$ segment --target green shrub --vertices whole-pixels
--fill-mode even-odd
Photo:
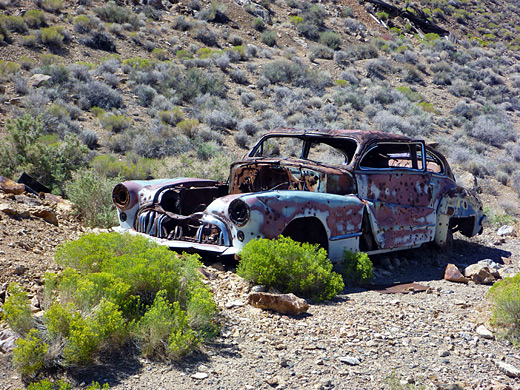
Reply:
[[[290,16],[290,21],[293,25],[297,25],[301,23],[303,23],[303,18],[300,16]]]
[[[493,313],[492,322],[499,330],[503,337],[507,338],[515,345],[520,345],[520,274],[512,277],[507,277],[502,280],[495,283],[489,291],[489,297],[493,303]]]
[[[130,126],[130,122],[129,117],[123,115],[107,114],[102,116],[100,120],[103,127],[108,130],[115,133],[120,133],[126,129]]]
[[[26,335],[30,331],[33,326],[33,320],[26,292],[23,289],[18,283],[11,283],[7,289],[7,297],[2,308],[4,312],[3,317],[14,331],[22,335]]]
[[[28,385],[27,390],[72,390],[73,386],[68,383],[61,380],[54,382],[45,379],[38,382],[32,383]],[[93,390],[110,389],[108,383],[104,383],[102,387],[98,382],[93,382],[88,386],[84,390]]]
[[[27,32],[28,31],[28,27],[26,23],[22,17],[20,16],[16,16],[12,15],[14,16],[5,16],[1,19],[4,25],[9,31],[13,32],[17,32],[23,34]]]
[[[340,35],[332,31],[326,31],[320,34],[320,43],[332,49],[333,50],[338,50],[342,40]]]
[[[73,22],[75,30],[79,33],[87,33],[91,31],[93,27],[93,25],[92,21],[88,16],[84,15],[80,15],[75,18]]]
[[[179,107],[175,107],[173,110],[163,111],[159,111],[158,115],[160,120],[165,123],[174,126],[176,125],[183,120],[183,118],[184,114],[182,112]]]
[[[45,10],[49,12],[58,13],[63,9],[63,1],[61,0],[45,0],[41,3],[41,7]]]
[[[78,215],[86,226],[105,228],[114,226],[118,223],[112,199],[112,191],[114,187],[121,179],[117,176],[114,178],[108,178],[100,175],[93,170],[82,170],[73,174],[72,179],[65,184],[65,195],[73,202]]]
[[[377,12],[377,17],[383,21],[387,21],[389,17],[389,14],[387,12],[381,11],[382,12]]]
[[[367,254],[362,252],[354,253],[349,251],[345,251],[343,260],[342,265],[342,273],[345,279],[349,280],[357,284],[364,284],[374,277],[373,269],[373,265],[369,258]]]
[[[252,26],[255,30],[259,31],[263,31],[265,28],[265,21],[260,17],[255,17],[252,22]]]
[[[31,377],[38,373],[45,365],[45,356],[49,350],[49,345],[43,341],[36,329],[31,329],[25,339],[17,339],[15,342],[16,347],[13,351],[13,365],[19,370],[23,377]]]
[[[195,332],[190,328],[186,314],[180,307],[178,302],[170,303],[167,298],[167,291],[161,290],[156,295],[153,303],[138,323],[138,336],[141,342],[142,353],[146,356],[152,356],[157,353],[161,355],[167,355],[173,359],[177,359],[191,350],[197,345],[198,341]]]
[[[118,348],[127,341],[137,343],[145,356],[175,359],[190,352],[199,344],[216,336],[218,328],[215,322],[217,307],[208,288],[203,284],[198,269],[201,265],[196,255],[178,255],[144,237],[113,233],[83,235],[79,240],[66,243],[58,247],[55,259],[65,269],[58,275],[46,274],[44,292],[46,307],[43,318],[43,333],[52,346],[42,342],[36,331],[32,331],[15,351],[21,363],[17,365],[29,375],[36,372],[43,367],[43,362],[68,366],[91,364],[101,353],[106,353]],[[47,358],[46,353],[52,348],[54,359]]]
[[[113,1],[109,1],[106,5],[102,7],[94,8],[93,12],[103,21],[105,22],[123,24],[128,23],[134,27],[134,28],[138,26],[138,19],[137,14],[132,13],[131,9],[119,6]]]
[[[52,46],[61,46],[65,38],[62,26],[56,27],[48,27],[40,29],[41,37],[40,35],[40,40],[42,44]]]
[[[269,30],[262,32],[261,38],[262,42],[268,46],[272,47],[276,45],[276,33],[273,31]]]
[[[69,135],[62,141],[57,142],[53,139],[51,143],[43,132],[43,126],[40,118],[34,118],[26,114],[24,117],[6,121],[6,128],[8,132],[8,136],[0,142],[0,164],[2,174],[6,176],[13,176],[24,171],[33,176],[44,184],[50,187],[53,192],[58,193],[62,191],[65,182],[72,177],[72,172],[86,166],[88,150],[76,137]]]
[[[28,10],[23,16],[23,18],[28,27],[35,29],[45,26],[46,24],[45,16],[43,12],[39,10]]]
[[[165,49],[159,48],[154,48],[151,53],[153,57],[161,61],[164,61],[168,59],[168,53]]]
[[[118,178],[122,180],[143,180],[149,177],[154,169],[155,163],[153,160],[147,158],[130,155],[126,156],[123,160],[114,155],[98,155],[91,161],[91,166],[99,177]]]
[[[312,298],[318,301],[334,298],[345,286],[340,275],[332,271],[332,265],[328,259],[325,249],[306,243],[298,243],[287,237],[281,237],[273,240],[261,239],[251,241],[240,251],[240,260],[237,270],[237,274],[254,283],[273,287],[285,293],[291,292],[297,295]]]
[[[196,135],[200,122],[196,119],[186,119],[181,121],[177,124],[177,126],[181,132],[190,138],[192,138]]]

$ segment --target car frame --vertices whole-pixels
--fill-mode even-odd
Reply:
[[[281,128],[265,133],[244,158],[231,164],[229,180],[225,183],[206,179],[184,178],[122,182],[114,188],[113,199],[118,211],[120,225],[117,230],[143,234],[175,250],[213,254],[223,256],[236,254],[252,239],[288,236],[298,241],[319,244],[327,250],[332,262],[342,261],[345,250],[373,254],[413,248],[432,241],[440,247],[448,245],[454,232],[458,231],[469,237],[480,234],[485,217],[481,203],[475,195],[457,184],[448,162],[432,145],[400,135],[374,131],[348,130],[326,130]]]

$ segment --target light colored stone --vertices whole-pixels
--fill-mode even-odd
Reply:
[[[488,266],[483,265],[476,263],[478,264],[473,264],[465,268],[464,275],[473,281],[478,284],[485,284],[492,283],[496,281],[496,279],[493,275],[493,273]]]
[[[514,231],[514,229],[512,226],[508,225],[504,225],[497,230],[497,235],[500,236],[506,236],[513,235]]]
[[[340,362],[345,363],[352,366],[356,366],[362,363],[360,361],[358,358],[350,356],[345,356],[347,357],[340,357],[339,360]]]
[[[41,86],[46,82],[50,80],[52,77],[48,75],[42,74],[33,74],[29,79],[29,84],[33,85],[32,86],[37,88]]]
[[[499,370],[508,376],[513,378],[517,378],[520,377],[520,370],[516,367],[510,364],[500,361],[496,361],[496,364]]]
[[[298,297],[293,294],[276,294],[261,292],[254,292],[249,295],[249,302],[252,306],[267,310],[273,310],[284,314],[297,315],[306,312],[310,305],[303,299]]]
[[[494,337],[493,333],[487,329],[484,325],[481,325],[477,327],[476,331],[478,335],[482,338],[489,339],[493,339]]]
[[[203,372],[198,372],[192,375],[191,374],[191,378],[195,379],[200,380],[207,378],[209,375],[207,373]]]

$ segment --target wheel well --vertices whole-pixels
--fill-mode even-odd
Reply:
[[[475,224],[475,215],[470,217],[465,217],[461,218],[457,217],[452,217],[450,220],[450,227],[451,231],[458,231],[465,236],[470,237],[473,233],[474,228]]]
[[[283,232],[282,235],[289,237],[298,242],[307,242],[311,244],[318,244],[323,248],[328,251],[328,238],[324,227],[320,220],[314,217],[309,217],[307,218],[299,218],[294,220],[289,223]]]

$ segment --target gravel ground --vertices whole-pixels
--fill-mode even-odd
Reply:
[[[181,362],[174,363],[154,362],[145,359],[129,360],[125,355],[91,368],[68,372],[65,377],[81,389],[93,381],[108,382],[112,389],[300,389],[398,389],[402,388],[463,389],[520,389],[520,378],[509,377],[500,366],[505,363],[520,368],[520,352],[502,340],[484,338],[476,332],[480,324],[489,329],[490,308],[485,296],[490,286],[449,282],[441,279],[446,264],[467,265],[483,259],[490,259],[502,263],[507,272],[516,272],[519,266],[520,254],[520,239],[514,236],[498,237],[494,229],[487,228],[483,235],[470,240],[457,237],[452,252],[446,252],[425,248],[373,259],[377,267],[376,285],[414,281],[430,288],[426,292],[383,294],[377,291],[381,286],[372,289],[348,288],[332,301],[311,305],[307,313],[297,316],[288,316],[251,307],[246,302],[251,287],[233,272],[233,264],[214,264],[207,260],[205,267],[207,282],[212,289],[221,312],[222,330],[218,338]],[[13,219],[0,212],[0,263],[2,288],[12,281],[21,282],[30,292],[39,290],[41,274],[47,269],[55,268],[52,258],[56,244],[81,233],[82,228],[69,220],[54,226],[38,218]],[[9,353],[0,353],[0,389],[24,388],[19,376],[11,367]],[[26,203],[4,198],[1,203],[9,203],[11,208],[21,207]]]

